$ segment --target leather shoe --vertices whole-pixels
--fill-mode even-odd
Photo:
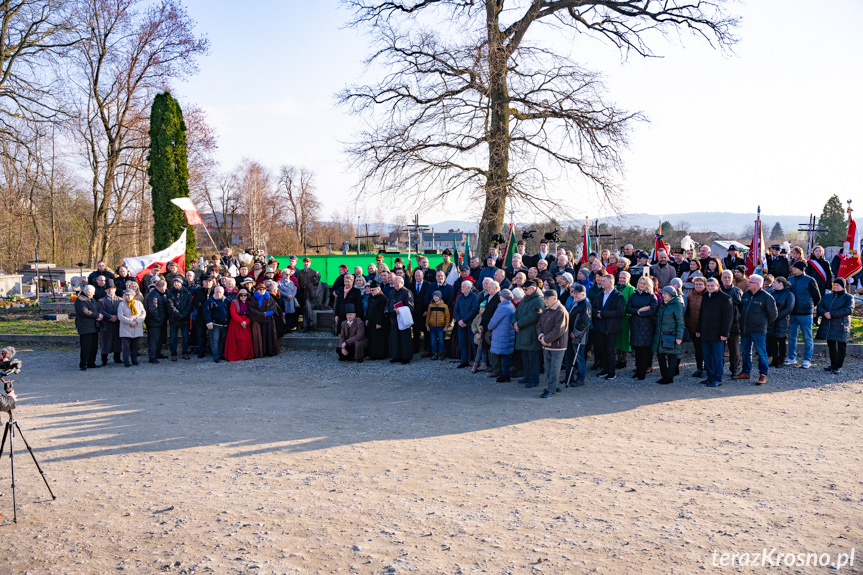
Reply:
[[[732,377],[733,380],[749,380],[750,378],[750,374],[741,373]]]
[[[509,376],[502,376],[504,375],[500,376],[496,379],[497,384],[498,383],[506,383],[511,381],[511,377]]]
[[[701,381],[700,383],[704,385],[708,385],[712,382],[711,381],[709,378]]]
[[[465,368],[469,366],[469,364],[463,362],[458,365],[457,368],[462,369],[460,368]]]
[[[585,383],[584,381],[576,380],[575,382],[570,384],[570,387],[580,387],[585,385]]]
[[[546,390],[540,395],[540,398],[547,398],[551,396],[552,394],[550,391]]]
[[[712,381],[714,382],[711,382],[706,386],[711,387],[718,387],[722,385],[721,382],[717,381]]]
[[[171,356],[170,361],[174,362],[178,361],[178,357],[176,356]]]
[[[656,382],[659,384],[669,384],[673,383],[673,380],[668,378],[662,378]]]
[[[421,355],[422,358],[427,358],[431,356],[431,354],[430,352],[426,352]]]
[[[190,355],[189,354],[185,354],[182,356],[184,360],[188,360],[190,359]]]
[[[82,371],[86,372],[87,370],[87,368],[85,367],[79,367],[80,371]]]
[[[760,375],[758,381],[757,379],[756,385],[763,385],[767,383],[767,376],[762,374],[763,375]]]
[[[151,359],[150,358],[149,363],[154,364],[156,364],[160,363],[158,359]]]

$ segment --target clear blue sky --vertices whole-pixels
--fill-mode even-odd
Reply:
[[[725,56],[693,38],[654,43],[654,50],[665,58],[646,61],[634,56],[623,63],[614,47],[592,42],[576,46],[587,52],[586,67],[605,72],[611,98],[628,109],[642,111],[651,120],[634,129],[631,149],[625,153],[627,205],[630,212],[666,213],[710,210],[753,212],[759,202],[769,214],[817,214],[830,194],[854,200],[863,214],[863,115],[859,106],[863,97],[863,35],[856,29],[863,20],[863,3],[858,0],[825,0],[816,5],[800,0],[750,2],[729,5],[744,18],[735,55]],[[335,106],[334,93],[347,84],[361,80],[368,42],[357,30],[343,28],[349,14],[334,0],[261,0],[242,4],[220,0],[185,0],[198,32],[209,36],[212,52],[200,62],[200,73],[174,88],[183,103],[203,106],[218,134],[221,166],[228,171],[247,156],[275,170],[282,164],[303,165],[315,171],[326,218],[335,211],[357,213],[348,203],[357,175],[348,171],[341,145],[359,127],[358,120]],[[561,186],[552,193],[572,200],[573,216],[596,216],[600,206],[583,200],[583,190]],[[468,218],[444,206],[431,206],[421,217],[428,223],[449,219],[478,219],[480,206]],[[363,218],[392,220],[390,215],[376,215],[377,200],[362,205]]]

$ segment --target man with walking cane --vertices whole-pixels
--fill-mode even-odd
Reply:
[[[575,302],[569,313],[569,345],[564,364],[570,366],[566,381],[566,387],[576,387],[584,385],[586,376],[586,346],[591,320],[591,306],[587,296],[587,289],[582,284],[572,284],[570,292]],[[572,384],[572,377],[576,372],[576,379]]]

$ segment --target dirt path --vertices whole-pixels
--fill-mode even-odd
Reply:
[[[15,413],[59,498],[52,502],[20,439],[15,445],[19,524],[12,523],[8,456],[0,462],[0,528],[7,551],[0,573],[521,573],[663,573],[738,572],[734,567],[714,567],[714,553],[759,552],[765,547],[784,553],[856,553],[855,566],[838,572],[863,574],[863,470],[860,415],[863,404],[863,361],[853,360],[839,379],[820,370],[782,369],[763,387],[733,383],[709,390],[687,376],[667,387],[622,377],[539,400],[538,393],[426,360],[405,367],[371,361],[358,366],[339,365],[330,355],[300,354],[229,365],[200,360],[78,372],[75,350],[20,351],[26,369],[15,382],[21,405]],[[826,568],[777,566],[770,568],[739,567],[739,572],[804,573],[835,572]]]

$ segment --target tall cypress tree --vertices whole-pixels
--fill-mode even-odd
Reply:
[[[169,201],[173,198],[189,196],[187,158],[186,126],[183,119],[182,111],[178,103],[169,93],[165,92],[157,95],[154,100],[151,111],[149,135],[150,139],[150,150],[148,171],[154,217],[154,251],[163,250],[179,238],[184,228],[187,230],[186,262],[197,258],[195,233],[193,226],[188,225],[183,211]]]
[[[845,218],[846,212],[838,196],[835,194],[829,198],[824,207],[820,218],[818,222],[819,227],[825,228],[829,231],[819,234],[818,239],[819,243],[825,246],[842,246],[846,238],[848,225]]]

